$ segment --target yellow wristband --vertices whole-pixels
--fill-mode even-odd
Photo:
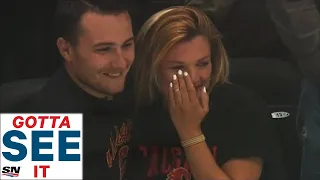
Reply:
[[[182,147],[184,147],[184,148],[192,146],[200,143],[205,141],[205,136],[202,134],[200,135],[187,140],[181,142]]]

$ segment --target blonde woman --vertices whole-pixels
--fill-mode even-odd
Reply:
[[[259,180],[262,171],[264,158],[269,146],[269,129],[267,113],[262,101],[252,92],[227,82],[228,72],[228,62],[226,53],[221,41],[221,36],[207,16],[201,11],[195,8],[182,6],[168,8],[155,14],[147,20],[138,33],[136,39],[136,58],[134,66],[135,92],[138,113],[134,130],[134,145],[131,149],[133,154],[128,170],[130,179],[136,179],[201,180]]]

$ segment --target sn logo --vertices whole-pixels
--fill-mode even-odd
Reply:
[[[2,168],[2,176],[17,177],[19,176],[20,170],[20,166],[6,166]]]

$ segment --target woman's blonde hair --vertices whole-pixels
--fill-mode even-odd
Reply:
[[[141,28],[136,37],[136,55],[133,69],[134,73],[134,88],[137,106],[138,107],[147,106],[153,103],[159,96],[159,94],[158,69],[160,61],[165,58],[169,51],[178,43],[184,41],[192,40],[195,36],[200,35],[205,36],[209,41],[211,48],[212,60],[212,72],[210,80],[210,85],[207,91],[210,93],[212,89],[216,84],[220,84],[227,81],[228,71],[228,64],[227,55],[222,43],[220,34],[211,21],[202,11],[196,8],[187,6],[175,6],[160,11],[149,18]]]

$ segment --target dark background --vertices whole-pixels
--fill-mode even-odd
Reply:
[[[233,6],[224,21],[214,23],[222,34],[225,47],[230,57],[231,67],[231,76],[233,81],[253,89],[262,95],[267,102],[270,112],[283,111],[290,112],[291,117],[280,121],[275,121],[277,128],[276,130],[279,141],[282,147],[283,161],[286,167],[288,174],[288,180],[295,180],[299,177],[301,152],[300,145],[296,128],[296,116],[297,103],[299,98],[301,77],[295,62],[291,60],[290,53],[287,48],[283,45],[269,16],[265,6],[265,0],[238,0]],[[1,37],[0,66],[1,70],[0,85],[6,82],[14,81],[31,78],[48,77],[61,65],[61,58],[56,48],[53,27],[53,16],[57,0],[3,0],[0,6],[1,19]],[[142,23],[154,13],[163,8],[173,5],[183,4],[184,0],[135,0],[138,2],[131,13],[133,21],[134,31],[137,32]],[[14,102],[11,97],[1,103],[5,105]],[[24,89],[20,93],[19,88],[14,90],[15,93],[26,94]],[[319,10],[320,4],[320,0],[316,0]],[[4,92],[11,92],[13,88],[9,89]],[[2,101],[8,95],[1,97]],[[20,99],[19,95],[16,99]]]
[[[45,77],[50,76],[57,68],[60,64],[60,56],[57,51],[55,45],[55,40],[53,34],[53,17],[56,0],[30,0],[26,1],[18,0],[5,0],[1,6],[1,36],[3,48],[1,48],[1,75],[0,84],[11,81],[28,78]],[[269,17],[265,7],[265,0],[239,0],[235,4],[224,22],[216,24],[218,28],[223,34],[226,48],[231,57],[278,57],[283,60],[288,60],[288,52],[281,42]],[[139,0],[132,14],[134,26],[134,30],[137,31],[143,22],[151,15],[161,9],[169,6],[181,4],[181,0],[147,0],[143,1]]]

